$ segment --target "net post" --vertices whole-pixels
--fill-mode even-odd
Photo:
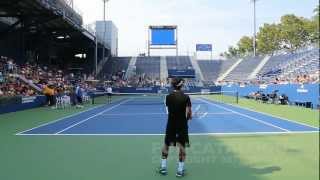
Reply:
[[[95,103],[95,97],[94,93],[91,93],[91,100],[93,106]]]
[[[239,92],[237,90],[236,95],[236,104],[239,104]]]

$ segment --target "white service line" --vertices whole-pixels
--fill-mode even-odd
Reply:
[[[90,117],[83,120],[68,127],[54,134],[59,134],[68,130],[87,121],[102,114],[111,110],[117,107],[118,107],[123,104],[128,102],[129,101],[133,99],[129,99],[124,101],[123,101],[118,104],[106,109],[107,110],[101,111],[101,112]]]
[[[250,119],[266,125],[282,130],[287,132],[291,132],[290,131],[284,128],[282,128],[273,124],[269,123],[259,119],[253,117],[242,113],[238,112],[222,106],[220,105],[215,104],[211,102],[201,99],[199,100],[202,101],[206,103],[217,107],[225,110],[239,115]]]
[[[122,113],[110,114],[106,113],[108,114],[102,114],[99,116],[136,116],[140,115],[144,116],[151,115],[168,115],[165,113]],[[212,112],[214,113],[207,112],[202,113],[206,115],[204,116],[211,115],[228,115],[233,114],[235,113],[229,112]]]
[[[116,114],[101,114],[101,116],[128,116],[143,115],[166,115],[166,113],[118,113]]]
[[[317,131],[291,131],[289,132],[250,132],[230,133],[191,133],[188,135],[193,136],[241,136],[260,135],[282,135],[301,134],[307,134],[320,133]],[[166,134],[19,134],[19,136],[163,136]]]

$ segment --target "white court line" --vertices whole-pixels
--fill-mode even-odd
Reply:
[[[200,105],[198,105],[195,109],[195,111],[198,111],[200,109]]]
[[[64,120],[68,118],[76,116],[89,111],[102,107],[108,105],[106,104],[102,104],[104,105],[95,106],[97,107],[90,108],[84,111],[83,111],[73,114],[60,118],[56,120],[51,121],[37,126],[30,129],[19,132],[14,135],[19,135],[29,131],[31,131],[35,129],[43,127],[57,122],[60,121]],[[124,99],[119,99],[117,100],[113,101],[116,102],[123,100]]]
[[[104,113],[109,111],[117,107],[118,107],[123,104],[133,99],[129,99],[124,101],[123,101],[118,104],[106,109],[107,110],[101,111],[101,112],[94,115],[81,121],[70,126],[54,134],[59,134],[72,128],[85,122]]]
[[[304,134],[308,134],[319,133],[319,131],[291,131],[289,132],[252,132],[232,133],[191,133],[188,135],[193,136],[241,136],[260,135],[285,135]],[[18,134],[18,136],[163,136],[166,134]]]
[[[165,113],[117,113],[115,114],[102,114],[99,116],[128,116],[143,115],[147,116],[148,115],[168,115]],[[205,114],[204,112],[205,116],[210,115],[226,115],[233,114],[235,113],[229,112],[219,112],[213,113],[205,112]]]
[[[288,132],[291,132],[288,129],[282,128],[273,124],[269,123],[259,119],[253,117],[242,113],[238,112],[222,106],[220,105],[215,104],[211,102],[201,99],[199,100],[205,102],[208,104],[210,104],[217,107],[225,110],[239,115],[250,119],[261,123],[275,128]]]
[[[83,111],[73,114],[60,118],[56,120],[51,121],[47,123],[45,123],[40,125],[27,130],[26,130],[16,133],[16,135],[19,135],[29,131],[31,131],[38,128],[52,124],[62,120],[64,120],[68,118],[73,117],[86,112],[99,108],[105,105],[101,105],[99,106],[98,106],[88,109],[84,111]]]
[[[238,108],[244,109],[252,112],[258,113],[269,116],[279,119],[290,122],[298,124],[312,128],[319,130],[319,127],[316,127],[305,123],[299,122],[292,120],[287,119],[282,117],[270,114],[263,112],[258,111],[245,107],[244,107],[237,105],[232,104],[228,104],[226,105],[232,106]],[[209,99],[207,99],[210,101],[213,101]]]
[[[129,116],[144,115],[166,115],[166,113],[117,113],[115,114],[101,114],[101,116]]]

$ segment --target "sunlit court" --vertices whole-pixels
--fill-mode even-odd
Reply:
[[[319,180],[319,96],[319,2],[314,0],[307,1],[245,0],[224,1],[208,0],[193,1],[189,0],[94,0],[90,1],[80,0],[1,0],[0,8],[0,180],[105,180],[170,180],[175,179],[200,180]]]

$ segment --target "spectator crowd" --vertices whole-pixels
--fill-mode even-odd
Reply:
[[[146,75],[145,73],[139,74],[134,75],[130,77],[129,78],[125,77],[125,71],[117,71],[117,72],[106,78],[109,85],[110,85],[117,88],[126,87],[137,87],[141,88],[146,87],[165,86],[167,84],[168,80],[164,81],[162,81],[158,78],[156,78]]]
[[[82,103],[78,97],[81,96],[86,95],[91,88],[83,79],[77,77],[72,73],[69,74],[58,68],[53,66],[41,66],[37,64],[26,63],[22,65],[17,65],[13,60],[6,57],[0,57],[0,97],[8,97],[21,96],[25,97],[37,95],[42,94],[46,96],[48,101],[48,106],[55,106],[57,97],[67,96],[71,97],[71,103],[75,105],[81,105]]]

